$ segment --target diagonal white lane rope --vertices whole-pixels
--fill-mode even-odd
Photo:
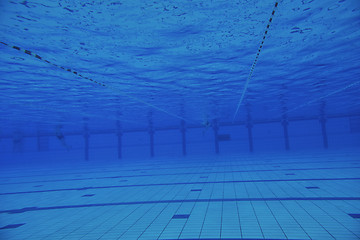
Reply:
[[[266,36],[269,30],[270,24],[271,24],[275,13],[278,6],[278,1],[276,1],[270,18],[267,25],[261,42],[259,47],[254,61],[251,67],[251,69],[244,86],[241,96],[236,109],[235,113],[233,117],[232,122],[234,122],[245,95],[250,81],[251,79],[256,65],[261,51],[263,47]]]

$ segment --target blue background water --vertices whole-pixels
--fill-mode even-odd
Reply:
[[[185,119],[188,130],[188,142],[211,142],[209,153],[213,153],[212,130],[206,129],[203,125],[216,119],[221,126],[236,124],[235,128],[221,128],[220,132],[232,134],[232,139],[247,142],[246,123],[249,118],[254,124],[254,138],[258,138],[257,149],[273,149],[269,144],[260,140],[275,138],[279,141],[275,149],[284,150],[281,123],[283,116],[289,117],[290,138],[295,135],[318,136],[314,141],[300,137],[292,139],[292,149],[305,145],[322,148],[321,129],[318,119],[322,114],[327,118],[337,117],[328,127],[328,131],[343,134],[332,138],[336,147],[340,141],[343,145],[356,146],[358,135],[354,135],[359,121],[356,116],[360,114],[359,78],[360,74],[360,2],[355,0],[327,1],[309,1],[281,1],[273,17],[274,2],[266,1],[99,1],[90,2],[68,1],[1,1],[0,27],[1,41],[9,45],[0,44],[0,114],[2,151],[7,153],[13,151],[13,139],[25,137],[26,142],[21,151],[38,151],[39,147],[39,136],[50,137],[50,149],[65,150],[55,137],[56,127],[62,125],[62,131],[73,150],[83,148],[83,137],[85,124],[92,136],[90,148],[103,147],[116,148],[117,123],[121,125],[121,132],[139,131],[128,135],[124,134],[124,145],[148,145],[148,134],[150,117],[156,132],[155,145],[174,144],[162,154],[181,153],[181,148],[174,146],[181,143],[180,122]],[[233,118],[270,18],[273,18],[243,100],[233,122]],[[51,62],[107,85],[100,86],[86,79],[54,66]],[[45,62],[24,53],[25,49],[37,54],[50,63]],[[236,144],[226,143],[231,152],[239,150]],[[314,121],[291,124],[291,120],[312,119]],[[269,121],[270,125],[255,125]],[[247,151],[246,142],[241,150]],[[18,45],[21,51],[11,48]]]
[[[359,188],[360,122],[360,0],[228,1],[222,0],[100,1],[0,0],[0,239],[184,239],[360,239],[360,193]]]

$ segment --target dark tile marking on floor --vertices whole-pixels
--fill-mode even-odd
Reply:
[[[96,194],[86,194],[81,197],[91,197],[95,195]]]
[[[27,208],[17,209],[16,209],[8,213],[14,214],[18,213],[22,213],[30,211],[34,211],[38,209],[37,207],[25,207]]]
[[[314,187],[316,186],[312,187],[306,187],[306,189],[319,189],[319,187]]]
[[[202,191],[202,189],[191,189],[192,192],[197,192]]]
[[[360,218],[360,214],[347,214],[353,218],[358,219]]]
[[[34,185],[36,186],[32,186],[35,187],[42,187],[44,185]]]
[[[22,224],[13,224],[7,225],[3,227],[0,228],[0,230],[5,229],[10,229],[17,228],[21,226],[25,225],[25,223],[20,223]]]
[[[32,191],[14,192],[0,193],[0,195],[26,194],[37,193],[51,192],[66,191],[81,191],[86,190],[115,188],[138,187],[161,186],[178,185],[182,185],[205,184],[228,183],[245,183],[249,182],[250,183],[273,182],[286,182],[309,181],[337,181],[356,180],[360,180],[360,178],[318,178],[320,179],[313,178],[308,179],[273,179],[251,180],[243,180],[221,181],[210,181],[186,182],[164,183],[144,184],[122,185],[101,186],[95,187],[70,188],[60,189],[40,190]]]
[[[0,210],[0,214],[8,213],[7,214],[21,213],[35,211],[51,210],[68,209],[80,208],[112,206],[129,205],[157,204],[185,203],[197,203],[220,202],[229,202],[252,201],[339,201],[337,200],[345,201],[360,200],[360,197],[299,197],[285,197],[283,198],[236,198],[214,199],[200,199],[170,200],[148,201],[142,201],[124,202],[102,203],[92,204],[70,205],[57,206],[43,207],[32,207],[20,209],[6,210]]]
[[[176,214],[171,218],[174,219],[188,219],[190,215],[191,214]]]
[[[65,179],[43,180],[24,182],[1,183],[0,184],[1,185],[20,184],[33,183],[56,182],[72,181],[87,180],[109,179],[122,178],[145,177],[169,176],[185,175],[206,174],[228,173],[247,172],[265,172],[288,171],[295,171],[318,170],[345,169],[349,169],[360,168],[360,167],[324,167],[320,168],[315,168],[283,169],[269,169],[247,170],[242,170],[224,171],[202,172],[193,172],[175,173],[153,174],[133,175],[115,176],[99,177],[77,178]]]
[[[202,179],[208,178],[208,176],[200,176],[200,178],[204,178]]]
[[[288,174],[284,174],[288,176],[295,175],[294,173],[286,173]]]

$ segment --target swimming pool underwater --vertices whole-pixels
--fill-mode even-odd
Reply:
[[[274,239],[352,240],[360,237],[360,0],[355,0],[240,0],[236,1],[170,0],[148,1],[136,0],[108,1],[40,0],[0,0],[0,240],[143,239],[191,240]]]
[[[41,167],[27,168],[15,167],[1,170],[0,216],[1,222],[0,236],[4,239],[169,239],[360,239],[360,170],[359,153],[339,151],[329,153],[321,152],[270,155],[266,154],[206,158],[194,157],[183,159],[165,159],[148,162],[100,164],[82,164],[57,167]]]

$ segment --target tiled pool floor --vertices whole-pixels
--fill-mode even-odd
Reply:
[[[277,155],[250,157],[235,156],[206,159],[190,158],[171,160],[149,160],[133,163],[93,163],[61,166],[61,168],[38,166],[23,169],[11,167],[1,169],[0,184],[0,239],[67,239],[246,239],[360,239],[360,157],[356,154],[342,153],[322,154]]]

